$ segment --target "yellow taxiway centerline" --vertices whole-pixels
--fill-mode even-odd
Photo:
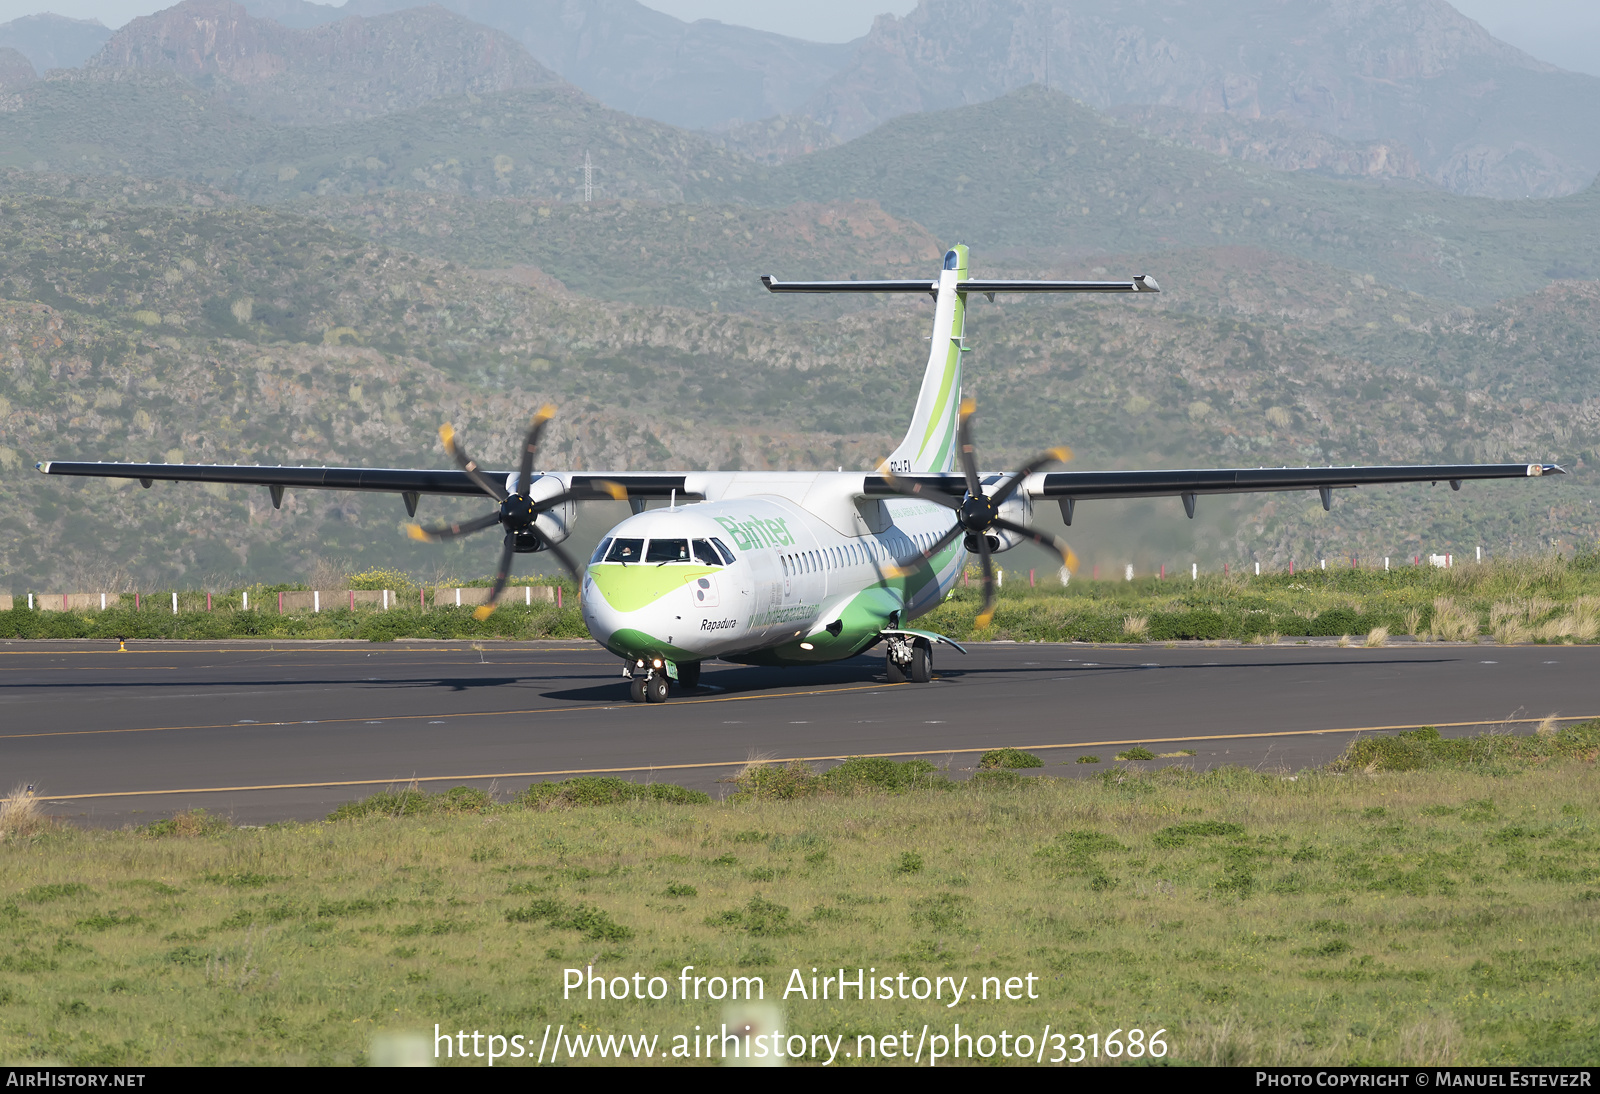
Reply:
[[[745,766],[752,761],[744,760],[586,769],[576,769],[441,776],[419,776],[358,780],[89,793],[46,796],[43,800],[58,802],[98,798],[302,789],[379,785],[406,785],[423,782],[528,778],[614,774]],[[1160,745],[1184,742],[1236,740],[1419,729],[1425,726],[1450,728],[1546,722],[1543,717],[1486,721],[1336,728],[1277,732],[1133,739],[1018,746],[1024,751],[1140,745]],[[776,758],[760,762],[776,764],[844,760],[856,757],[886,758],[984,752],[994,746],[982,746],[973,748],[941,748],[893,752]],[[1550,718],[1555,722],[1588,721],[1597,715]]]
[[[71,730],[16,734],[0,734],[0,740],[66,736],[105,735],[308,725],[369,724],[405,721],[459,719],[542,714],[587,713],[602,710],[631,709],[635,704],[612,703],[594,707],[580,706],[475,712],[451,712],[412,715],[252,722],[91,730]],[[899,684],[874,684],[803,691],[766,692],[755,694],[675,700],[672,706],[763,700],[824,695],[907,686]]]

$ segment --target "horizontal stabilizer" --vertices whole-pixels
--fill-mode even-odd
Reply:
[[[1143,275],[1125,281],[996,280],[992,279],[957,281],[957,292],[982,294],[989,296],[1003,292],[1043,293],[1058,292],[1160,292],[1156,279]],[[770,275],[763,275],[760,280],[770,293],[923,293],[936,295],[940,283],[936,280],[780,281]]]

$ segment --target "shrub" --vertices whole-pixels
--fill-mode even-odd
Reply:
[[[409,604],[416,599],[418,587],[405,572],[390,569],[372,568],[360,573],[348,575],[346,583],[350,590],[392,590],[401,602]]]
[[[148,838],[189,838],[215,835],[227,831],[234,826],[225,818],[210,815],[203,809],[194,809],[177,813],[173,816],[135,829],[139,834]]]
[[[509,923],[530,923],[545,920],[554,928],[580,931],[586,939],[595,941],[618,942],[633,938],[632,929],[618,923],[604,910],[580,904],[570,908],[553,899],[542,899],[523,908],[507,911],[505,918]]]
[[[512,801],[528,808],[548,809],[553,808],[601,805],[640,801],[664,802],[670,804],[703,804],[711,802],[709,795],[672,784],[651,783],[645,784],[631,782],[620,778],[587,776],[556,782],[533,783]]]
[[[1335,771],[1405,771],[1513,763],[1524,764],[1554,759],[1592,761],[1600,750],[1600,720],[1590,720],[1549,734],[1517,735],[1491,731],[1473,737],[1443,738],[1433,726],[1386,736],[1363,737],[1353,741],[1330,768]]]
[[[951,783],[933,764],[921,759],[898,762],[882,757],[853,757],[826,772],[821,778],[828,789],[835,793],[870,791],[897,793],[916,788],[948,787]]]
[[[1142,746],[1134,746],[1115,755],[1115,759],[1124,761],[1149,760],[1156,758],[1154,753]]]
[[[802,927],[791,922],[789,908],[756,895],[741,909],[730,909],[718,914],[706,917],[705,923],[710,926],[744,930],[756,937],[777,937],[798,932]]]
[[[1229,619],[1215,611],[1195,610],[1186,612],[1156,612],[1149,617],[1146,630],[1148,639],[1156,641],[1189,640],[1213,640],[1231,636],[1236,629]],[[1138,632],[1130,629],[1128,633],[1131,637]]]
[[[1152,837],[1152,841],[1157,847],[1172,848],[1184,846],[1193,838],[1239,838],[1244,836],[1245,832],[1241,825],[1226,822],[1214,821],[1201,821],[1169,826],[1160,830]]]
[[[1089,755],[1084,755],[1077,758],[1074,762],[1080,764],[1097,764],[1101,762],[1099,756]]]
[[[1041,768],[1045,764],[1036,755],[1011,747],[985,751],[979,762],[979,768],[1022,769]]]
[[[901,854],[896,870],[900,874],[910,874],[922,872],[924,865],[923,858],[919,852],[908,851]]]

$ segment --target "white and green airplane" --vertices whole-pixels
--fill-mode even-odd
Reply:
[[[1126,281],[1031,281],[971,279],[966,246],[956,245],[933,280],[785,282],[762,277],[769,292],[926,293],[934,299],[932,345],[906,437],[875,472],[770,472],[606,473],[533,469],[539,441],[554,408],[546,406],[532,417],[517,472],[485,472],[464,452],[448,424],[439,433],[458,470],[40,462],[45,474],[137,478],[147,489],[155,480],[266,485],[278,507],[287,488],[399,492],[413,518],[421,495],[490,496],[498,508],[474,520],[432,527],[407,526],[414,538],[437,541],[500,526],[504,545],[485,617],[506,586],[514,554],[549,550],[581,584],[583,616],[593,638],[621,659],[634,701],[665,701],[671,680],[693,689],[707,659],[771,666],[841,661],[883,643],[890,681],[930,681],[934,646],[962,647],[945,636],[910,625],[942,601],[975,553],[983,573],[985,599],[977,623],[986,627],[996,604],[992,555],[1029,540],[1055,549],[1069,568],[1077,561],[1064,541],[1029,527],[1034,502],[1055,502],[1070,526],[1076,503],[1086,499],[1178,496],[1192,519],[1198,494],[1317,490],[1328,509],[1333,490],[1388,483],[1518,478],[1564,473],[1553,463],[1075,472],[1042,470],[1071,456],[1065,448],[1053,449],[1008,474],[978,470],[971,434],[972,401],[962,397],[962,362],[968,298],[1015,292],[1159,292],[1155,280],[1141,275]],[[609,530],[583,570],[560,545],[571,533],[578,501],[630,500],[636,513]],[[645,510],[646,499],[668,500],[668,507]]]

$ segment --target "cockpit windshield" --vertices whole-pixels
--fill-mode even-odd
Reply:
[[[642,538],[607,538],[602,541],[591,560],[591,564],[601,562],[635,564],[698,563],[702,565],[717,567],[734,564],[734,554],[717,538],[687,540],[674,538],[661,538],[646,540]]]
[[[690,562],[689,543],[688,539],[650,539],[645,557],[645,562],[659,564],[674,562]]]
[[[645,543],[644,539],[626,538],[617,538],[612,543],[611,548],[605,559],[608,562],[637,563],[641,561]]]

